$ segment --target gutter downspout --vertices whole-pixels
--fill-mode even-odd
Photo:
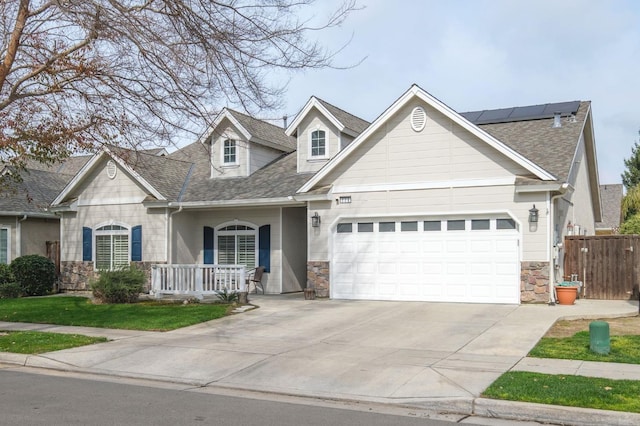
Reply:
[[[16,218],[16,243],[15,245],[16,257],[20,257],[22,255],[21,238],[21,222],[25,221],[28,217],[25,213],[21,219]]]
[[[173,212],[169,213],[168,220],[169,223],[167,229],[166,244],[167,242],[167,264],[173,264],[172,257],[172,244],[171,239],[173,227],[173,216],[179,213],[183,210],[183,206],[180,205],[178,210]]]
[[[549,229],[549,240],[550,248],[549,253],[550,257],[549,262],[550,267],[549,276],[549,305],[555,305],[556,301],[554,287],[555,289],[555,264],[553,260],[554,254],[554,247],[555,243],[553,234],[555,225],[555,209],[554,207],[557,200],[562,197],[568,192],[570,185],[566,182],[561,185],[560,193],[551,197],[549,209],[550,213],[551,229]]]

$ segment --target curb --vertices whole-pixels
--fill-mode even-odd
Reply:
[[[474,402],[473,415],[483,417],[522,421],[533,421],[571,426],[597,426],[604,425],[635,426],[640,424],[640,414],[626,412],[550,405],[478,398]]]

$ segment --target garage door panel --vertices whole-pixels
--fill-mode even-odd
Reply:
[[[334,234],[332,251],[334,261],[332,265],[332,296],[338,298],[391,300],[415,300],[490,303],[519,303],[519,233],[507,230],[494,230],[424,231],[420,223],[417,231],[400,231],[400,226],[396,226],[396,232],[378,232],[379,226],[375,220],[361,220],[373,223],[374,232],[358,232],[354,222],[353,233]]]

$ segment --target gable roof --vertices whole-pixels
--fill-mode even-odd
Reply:
[[[311,109],[315,108],[333,124],[339,131],[347,134],[353,137],[357,137],[361,133],[370,125],[370,123],[333,105],[314,96],[312,96],[288,127],[285,132],[289,136],[293,135],[297,132],[297,128],[304,117],[307,116]]]
[[[228,108],[224,108],[209,127],[199,140],[202,143],[208,139],[214,133],[216,129],[225,118],[229,120],[248,141],[256,143],[280,150],[284,152],[293,152],[296,148],[296,140],[285,133],[283,128]]]
[[[152,199],[164,201],[177,201],[190,174],[192,165],[188,163],[164,156],[160,156],[142,151],[137,151],[111,146],[105,146],[102,151],[85,164],[82,168],[68,183],[53,201],[51,205],[57,205],[63,202],[68,195],[81,184],[83,180],[103,158],[109,157],[115,161],[139,184],[146,190]]]
[[[554,115],[550,117],[527,119],[519,121],[510,121],[493,123],[479,124],[480,128],[523,156],[529,159],[554,175],[557,180],[564,182],[568,180],[575,153],[590,110],[590,101],[577,102],[578,107],[573,118],[569,117],[562,120],[562,127],[553,128]]]
[[[620,226],[621,218],[621,207],[623,195],[623,184],[606,184],[600,185],[600,189],[603,211],[602,221],[596,223],[596,229],[615,229]]]
[[[550,172],[482,129],[469,121],[433,96],[414,84],[386,110],[363,132],[349,145],[341,151],[322,168],[318,171],[316,175],[300,188],[299,192],[307,192],[347,157],[371,135],[376,131],[389,119],[412,99],[417,97],[437,110],[469,132],[477,137],[526,169],[533,175],[542,180],[552,181],[557,178]]]
[[[289,202],[288,197],[295,195],[297,189],[314,175],[310,173],[297,173],[297,156],[293,153],[286,153],[247,177],[240,177],[217,179],[210,178],[210,166],[208,149],[205,145],[195,142],[171,154],[174,158],[193,163],[194,167],[192,175],[180,200],[181,204],[192,207],[248,201],[263,199],[277,199],[281,202]]]

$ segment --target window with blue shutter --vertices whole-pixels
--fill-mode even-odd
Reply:
[[[82,261],[92,261],[92,229],[88,227],[83,227],[82,232]]]
[[[205,225],[203,233],[203,264],[214,264],[214,229],[211,227],[206,227]]]
[[[259,228],[259,261],[258,266],[265,266],[265,272],[270,272],[270,225],[264,225]]]
[[[132,227],[131,232],[131,261],[135,261],[139,262],[142,261],[142,229],[141,224],[137,226]]]

